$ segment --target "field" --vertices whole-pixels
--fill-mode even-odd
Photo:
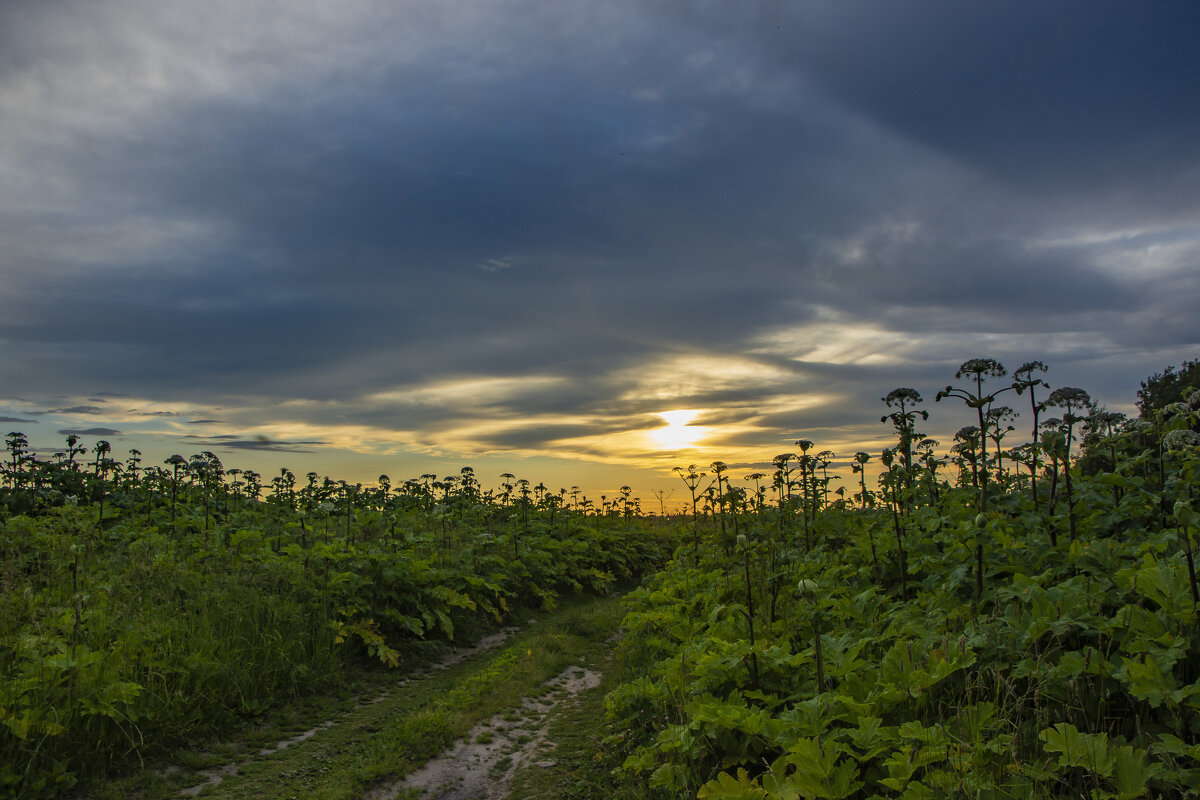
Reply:
[[[600,508],[508,477],[500,491],[483,490],[473,473],[368,488],[281,472],[265,497],[260,476],[225,469],[211,452],[146,469],[135,458],[118,465],[100,445],[87,461],[74,443],[51,463],[27,459],[20,434],[10,434],[6,474],[0,643],[0,792],[13,798],[53,797],[139,772],[142,765],[238,732],[290,703],[331,693],[351,679],[414,669],[458,639],[474,640],[533,608],[549,613],[566,597],[607,595],[642,580],[626,597],[622,639],[607,664],[603,687],[603,729],[580,718],[567,777],[546,796],[699,798],[1188,797],[1200,793],[1200,604],[1193,553],[1200,520],[1193,501],[1200,470],[1200,395],[1186,393],[1169,370],[1142,388],[1142,418],[1127,420],[1092,405],[1085,392],[1067,387],[1041,393],[1036,361],[1020,368],[1011,384],[998,363],[970,360],[938,399],[962,405],[971,420],[946,450],[920,432],[925,400],[911,388],[885,397],[883,422],[893,427],[897,444],[880,455],[854,454],[851,486],[834,489],[833,455],[804,439],[773,461],[774,470],[735,485],[725,464],[679,468],[691,513],[670,520],[644,516],[628,496]],[[360,796],[418,766],[392,757],[342,783],[339,796]],[[1031,401],[1032,434],[1012,446],[1014,412],[997,401],[1009,389]],[[452,694],[455,708],[483,707],[485,692]]]

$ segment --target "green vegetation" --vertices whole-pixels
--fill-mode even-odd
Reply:
[[[387,787],[460,738],[474,725],[498,712],[510,717],[525,697],[539,692],[547,680],[571,665],[607,649],[605,639],[617,628],[621,615],[618,599],[576,596],[565,600],[553,614],[538,614],[537,621],[514,620],[524,628],[493,650],[485,650],[429,675],[404,679],[391,672],[370,675],[367,684],[336,708],[287,709],[292,712],[207,752],[186,751],[172,758],[183,769],[142,769],[122,779],[106,781],[92,787],[89,794],[99,800],[122,800],[133,797],[149,800],[177,797],[183,787],[198,787],[204,797],[260,800],[299,797],[329,800],[359,798],[375,787]],[[216,773],[221,779],[215,784],[208,779]]]
[[[1178,369],[1172,366],[1166,368],[1163,372],[1154,374],[1141,382],[1137,394],[1140,413],[1143,418],[1149,417],[1173,403],[1184,402],[1194,392],[1200,390],[1200,359],[1193,359],[1184,362]]]
[[[1143,383],[1141,419],[1127,419],[1096,405],[1082,388],[1049,386],[1042,362],[1028,362],[1011,374],[992,359],[972,359],[936,397],[963,401],[967,422],[947,449],[917,429],[930,418],[920,392],[903,386],[881,398],[896,446],[844,461],[805,438],[772,460],[776,471],[736,477],[726,463],[678,468],[690,514],[674,520],[643,517],[629,492],[595,507],[575,489],[553,493],[506,474],[498,492],[483,491],[472,471],[368,489],[309,476],[304,487],[283,469],[265,499],[260,475],[223,469],[211,452],[144,470],[135,455],[119,469],[100,445],[89,463],[77,439],[49,464],[31,459],[23,436],[11,433],[5,466],[0,671],[0,793],[18,797],[53,796],[82,779],[114,796],[162,797],[182,784],[143,770],[124,782],[95,781],[111,763],[120,770],[168,753],[192,769],[241,765],[216,796],[350,797],[406,773],[492,714],[521,719],[520,698],[538,695],[551,675],[583,657],[604,668],[604,680],[538,721],[558,745],[544,767],[517,771],[512,796],[591,798],[1088,798],[1200,797],[1200,587],[1194,556],[1200,530],[1200,392],[1172,395],[1194,370],[1167,370]],[[246,764],[251,749],[209,745],[252,720],[287,719],[286,709],[333,694],[350,678],[426,663],[449,639],[476,636],[526,606],[552,611],[563,596],[598,595],[643,570],[653,573],[625,598],[624,637],[608,656],[600,645],[617,625],[616,601],[605,599],[558,611],[490,655],[470,659],[352,714],[355,722]],[[1021,443],[1014,410],[997,402],[1009,390],[1028,400],[1034,423]],[[850,486],[836,488],[836,466],[850,467]]]
[[[581,692],[554,709],[543,724],[547,746],[532,759],[535,765],[519,771],[508,788],[507,800],[597,800],[611,796],[612,779],[600,753],[603,748],[603,728],[596,723],[603,719],[605,696],[619,685],[612,650],[586,665],[603,675],[599,685]],[[536,765],[539,759],[544,766]]]
[[[167,459],[167,468],[143,469],[136,453],[119,468],[98,445],[93,463],[83,464],[78,439],[70,437],[67,451],[49,463],[33,460],[21,435],[11,433],[1,501],[9,509],[0,528],[0,797],[51,797],[74,785],[189,745],[198,745],[288,701],[332,688],[371,662],[391,668],[418,661],[431,642],[498,625],[520,605],[552,610],[562,594],[607,593],[617,582],[656,565],[669,550],[666,530],[640,519],[631,501],[588,516],[541,489],[501,499],[481,490],[469,467],[450,479],[410,481],[393,493],[382,478],[377,490],[309,477],[303,488],[285,468],[264,500],[258,474],[224,469],[213,453]]]
[[[703,506],[672,563],[628,598],[627,632],[617,654],[621,685],[608,695],[609,735],[595,751],[612,781],[606,796],[633,798],[1167,798],[1200,796],[1200,599],[1193,554],[1200,524],[1195,497],[1200,471],[1200,392],[1130,421],[1096,406],[1082,389],[1056,388],[1034,411],[1062,411],[1038,427],[1039,438],[1013,447],[1005,442],[1014,412],[995,403],[1002,390],[1032,391],[1039,362],[1021,367],[1014,386],[1003,385],[1004,367],[978,358],[959,369],[968,385],[938,394],[963,400],[977,425],[960,430],[948,461],[932,455],[936,445],[914,428],[926,419],[916,390],[899,388],[884,399],[899,445],[882,453],[878,492],[866,488],[867,453],[854,456],[858,506],[831,492],[811,441],[775,459],[775,502],[715,483],[704,491],[695,466],[679,472]]]

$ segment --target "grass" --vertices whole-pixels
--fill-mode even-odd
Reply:
[[[546,730],[546,745],[517,772],[508,788],[507,800],[527,800],[569,798],[576,800],[608,800],[613,797],[603,756],[605,727],[597,723],[604,719],[604,697],[621,682],[613,669],[613,655],[610,649],[597,651],[584,665],[603,674],[600,685],[582,691],[557,705],[542,722]],[[540,767],[537,762],[552,762],[554,766]]]
[[[347,800],[361,797],[373,787],[400,779],[463,736],[478,722],[502,713],[514,716],[524,697],[542,693],[544,682],[578,661],[581,654],[590,659],[605,648],[605,639],[618,625],[621,614],[619,601],[613,598],[564,601],[556,613],[545,615],[496,650],[476,654],[433,675],[404,681],[404,676],[375,673],[357,691],[292,708],[253,730],[245,731],[237,744],[211,745],[177,755],[171,773],[150,767],[128,777],[93,787],[90,796],[100,800],[123,798],[154,800],[177,797],[181,788],[204,783],[207,770],[236,767],[236,772],[215,785],[202,788],[198,796],[231,800],[305,797],[314,800]],[[334,723],[306,739],[267,756],[258,752],[328,721]]]

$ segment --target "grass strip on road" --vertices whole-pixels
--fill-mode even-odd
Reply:
[[[539,693],[544,683],[570,665],[589,662],[606,647],[606,640],[618,628],[623,612],[618,598],[564,599],[558,611],[545,615],[509,639],[499,650],[480,653],[428,677],[415,677],[377,701],[359,705],[310,737],[271,754],[254,757],[216,784],[204,786],[195,796],[233,800],[286,800],[299,797],[314,800],[358,800],[375,787],[399,779],[467,734],[477,722],[520,705],[523,697]],[[195,771],[158,781],[148,778],[149,769],[140,776],[113,783],[93,793],[99,799],[140,797],[149,800],[179,796],[179,788],[203,782],[204,772]]]

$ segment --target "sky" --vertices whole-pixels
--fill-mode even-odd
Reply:
[[[148,462],[210,450],[232,465],[277,475],[281,466],[363,483],[474,469],[486,488],[504,474],[611,497],[625,483],[651,508],[654,492],[687,493],[670,468],[725,460],[738,480],[806,437],[846,462],[857,449],[876,453],[893,441],[881,398],[897,386],[918,389],[931,415],[923,430],[946,443],[972,416],[962,403],[933,400],[968,358],[1046,362],[1051,386],[1080,386],[1111,409],[1132,413],[1139,380],[1200,353],[1200,6],[1183,2],[833,2],[693,2],[276,0],[9,0],[0,6],[0,426],[24,433],[43,457],[61,448],[66,432],[145,452]]]

